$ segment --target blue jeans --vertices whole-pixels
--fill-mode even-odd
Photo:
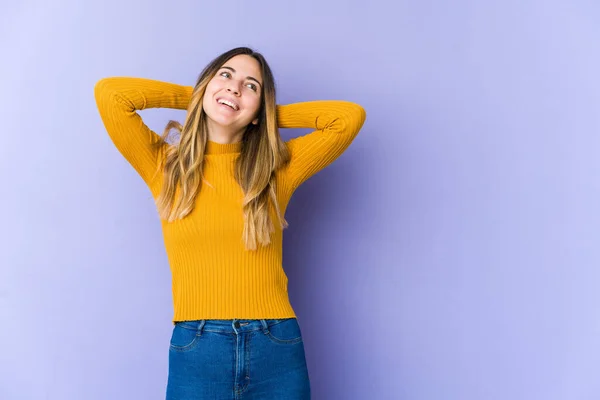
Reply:
[[[244,399],[277,400],[310,400],[310,385],[302,335],[296,317],[283,319],[217,320],[201,320],[176,322],[170,342],[169,357],[169,371],[166,392],[166,400],[233,400]]]

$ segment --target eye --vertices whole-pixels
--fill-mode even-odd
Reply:
[[[246,86],[248,86],[252,89],[250,90],[257,91],[257,86],[254,84],[250,83]]]
[[[219,74],[222,76],[224,76],[224,74],[228,75],[225,77],[229,77],[231,76],[229,72],[224,71]]]

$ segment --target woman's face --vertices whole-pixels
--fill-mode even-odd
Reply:
[[[237,55],[225,62],[208,84],[203,99],[203,108],[208,117],[213,123],[230,129],[234,132],[244,129],[249,123],[258,124],[257,115],[261,104],[262,78],[260,65],[256,59],[247,55]]]

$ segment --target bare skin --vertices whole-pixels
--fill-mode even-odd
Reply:
[[[248,124],[258,124],[258,111],[261,105],[262,77],[260,65],[253,57],[245,55],[238,55],[225,62],[208,84],[203,99],[203,108],[208,117],[207,121],[209,140],[221,144],[229,144],[241,141]],[[230,105],[220,104],[222,100],[230,101]]]

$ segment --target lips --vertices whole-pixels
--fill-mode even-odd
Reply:
[[[218,97],[216,100],[217,104],[228,109],[232,111],[239,111],[240,108],[238,103],[233,100],[229,98],[223,97]],[[229,104],[222,104],[224,103],[219,101],[224,101],[228,103]]]

